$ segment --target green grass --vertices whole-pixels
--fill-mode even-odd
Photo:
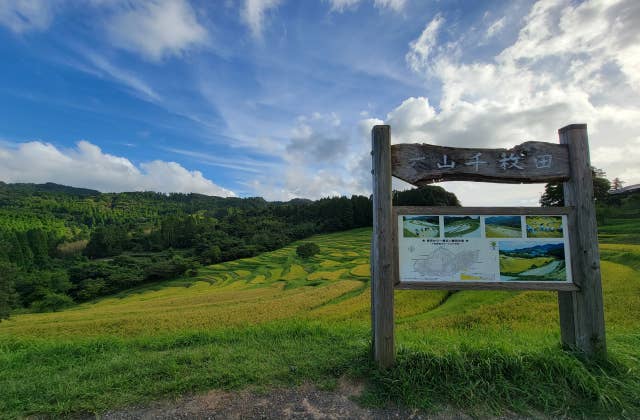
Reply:
[[[55,313],[17,315],[0,325],[0,419],[39,414],[61,416],[99,412],[113,408],[214,389],[234,390],[249,387],[289,386],[311,381],[329,389],[341,375],[363,378],[368,383],[362,402],[373,405],[399,404],[436,410],[446,405],[475,415],[498,414],[508,411],[554,416],[595,417],[640,417],[640,369],[640,245],[604,244],[601,248],[609,363],[592,364],[560,349],[556,293],[544,292],[494,292],[396,291],[395,306],[398,362],[391,371],[377,371],[370,362],[370,301],[368,267],[370,232],[369,228],[310,238],[321,247],[321,254],[304,261],[295,256],[296,244],[255,257],[202,268],[197,278],[184,278],[148,286]]]
[[[494,225],[487,224],[485,227],[485,236],[488,238],[519,238],[523,235],[520,228],[515,228],[510,226]]]
[[[598,227],[599,238],[600,242],[605,243],[636,244],[640,243],[640,223],[638,223],[637,219],[607,219],[607,225]]]

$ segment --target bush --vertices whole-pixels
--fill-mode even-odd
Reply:
[[[194,263],[179,256],[174,256],[169,260],[157,262],[149,266],[145,269],[145,281],[153,281],[170,279],[183,275],[188,268],[192,267]]]
[[[48,293],[42,299],[37,301],[32,304],[31,308],[37,312],[43,312],[56,311],[63,308],[70,306],[74,304],[74,302],[72,298],[64,294],[56,293]]]
[[[314,243],[305,243],[300,245],[296,248],[296,252],[299,257],[304,258],[309,258],[316,254],[320,253],[320,249],[318,245]]]

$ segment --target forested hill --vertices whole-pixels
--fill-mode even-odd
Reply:
[[[316,201],[296,199],[286,202],[268,202],[261,198],[224,198],[195,194],[142,192],[108,193],[53,184],[7,184],[0,181],[0,305],[4,294],[13,306],[41,310],[49,310],[135,286],[143,282],[155,281],[195,272],[198,266],[250,256],[279,248],[291,242],[314,234],[370,226],[372,213],[370,197],[361,196],[325,198]],[[459,205],[456,196],[439,187],[426,187],[394,194],[396,205]]]

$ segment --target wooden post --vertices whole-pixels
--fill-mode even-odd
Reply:
[[[570,179],[564,183],[564,204],[575,208],[574,216],[569,222],[572,273],[574,282],[581,290],[577,291],[559,291],[558,296],[562,343],[567,347],[575,349],[590,357],[606,357],[606,346],[599,252],[591,167],[586,124],[573,124],[559,129],[560,143],[568,145],[570,161]]]
[[[395,356],[394,337],[394,293],[392,225],[392,178],[390,132],[390,125],[375,125],[372,130],[373,217],[373,228],[371,262],[372,324],[373,346],[374,358],[380,368],[388,368],[393,365]]]

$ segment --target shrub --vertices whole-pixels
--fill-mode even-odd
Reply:
[[[318,245],[314,243],[309,242],[300,245],[296,248],[296,252],[299,257],[304,258],[309,258],[316,254],[320,253],[320,249]]]
[[[35,302],[31,306],[34,311],[39,312],[43,312],[56,311],[63,308],[70,306],[74,304],[74,302],[72,298],[64,294],[56,293],[48,293],[42,299]]]

